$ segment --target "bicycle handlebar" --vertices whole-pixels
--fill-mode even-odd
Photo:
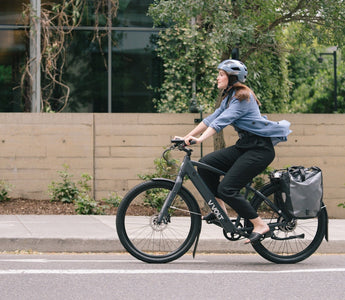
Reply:
[[[162,155],[163,159],[168,162],[169,162],[168,158],[166,157],[166,153],[167,153],[172,150],[177,148],[178,150],[186,152],[190,156],[193,150],[185,147],[187,147],[187,146],[184,140],[180,139],[173,139],[172,138],[171,142],[174,145],[164,151]],[[190,141],[190,145],[196,144],[196,142],[192,140]]]
[[[178,139],[173,139],[172,138],[171,143],[175,144],[175,146],[183,146],[183,147],[187,146],[184,140]],[[193,145],[197,143],[193,140],[190,140],[190,145]]]

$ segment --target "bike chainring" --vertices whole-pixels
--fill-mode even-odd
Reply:
[[[233,233],[226,232],[223,228],[223,235],[224,235],[226,239],[233,241],[236,241],[240,239],[241,237],[242,236],[238,233],[231,232]],[[243,228],[243,225],[240,223],[238,223],[237,226],[237,228]],[[236,220],[230,220],[234,223],[236,223]]]

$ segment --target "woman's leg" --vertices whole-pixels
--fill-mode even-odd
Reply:
[[[214,167],[223,171],[226,172],[230,169],[235,162],[242,154],[235,146],[233,146],[219,150],[213,152],[208,154],[199,160],[201,162]],[[198,166],[198,173],[214,195],[218,194],[217,193],[218,186],[220,182],[220,175],[208,170]]]
[[[257,213],[251,205],[240,192],[241,189],[256,176],[262,172],[271,163],[275,156],[273,147],[262,148],[257,148],[250,150],[248,150],[239,157],[224,177],[224,178],[218,187],[217,195],[225,202],[229,205],[241,216],[251,221],[254,227],[253,231],[260,235],[267,232],[269,228],[258,215]]]
[[[231,147],[225,148],[211,153],[200,159],[200,162],[204,163],[217,168],[225,172],[228,171],[236,160],[241,154],[236,148],[235,145]],[[210,189],[215,196],[220,182],[220,176],[215,173],[199,167],[198,170],[199,175],[201,176],[203,180]],[[224,211],[227,212],[226,206],[224,202],[217,196],[216,199]],[[210,214],[206,216],[206,219],[215,217]]]

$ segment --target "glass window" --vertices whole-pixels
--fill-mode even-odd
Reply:
[[[153,25],[152,19],[147,15],[148,7],[154,1],[150,0],[119,0],[119,6],[118,10],[117,17],[113,22],[113,26],[126,27],[147,27],[151,28]]]
[[[112,73],[112,108],[113,112],[155,112],[152,100],[154,93],[152,88],[160,86],[162,76],[161,63],[157,57],[154,48],[155,41],[157,34],[149,31],[145,32],[126,31],[114,33],[116,44],[113,48]]]
[[[88,0],[84,13],[82,25],[74,31],[72,40],[68,42],[62,80],[70,89],[70,98],[64,112],[108,112],[108,105],[111,100],[112,112],[154,112],[155,109],[151,99],[157,97],[154,88],[161,86],[162,76],[162,63],[157,57],[154,50],[157,37],[157,30],[152,29],[153,24],[151,18],[147,16],[147,9],[154,0],[119,0],[118,16],[113,20],[112,29],[112,38],[114,43],[111,50],[111,70],[107,68],[108,60],[108,45],[107,32],[104,27],[99,29],[103,37],[101,50],[97,41],[93,41],[95,20],[94,11],[97,3],[93,0]],[[25,111],[30,111],[30,87],[28,82],[24,88],[20,90],[21,74],[29,56],[29,40],[23,26],[22,12],[25,4],[29,4],[31,0],[0,0],[0,112]],[[58,111],[63,107],[64,103],[58,100],[66,94],[65,89],[56,85],[52,95],[48,94],[53,110]],[[44,97],[47,92],[44,88],[48,82],[43,72],[41,78],[42,96]],[[106,18],[102,15],[99,19],[99,26],[106,26]],[[108,86],[108,75],[110,71],[111,77],[111,86]],[[60,3],[60,0],[50,0],[50,2]],[[41,0],[43,6],[49,0]],[[107,98],[111,91],[111,99]]]
[[[24,4],[26,4],[30,3],[30,0],[1,0],[0,3],[0,25],[14,25],[23,24],[22,13],[22,12],[24,8]]]
[[[81,23],[82,26],[95,26],[96,22],[97,21],[98,25],[101,26],[105,26],[107,25],[107,21],[105,16],[107,13],[107,8],[105,8],[104,14],[100,14],[97,20],[95,15],[94,13],[96,9],[96,6],[97,2],[93,0],[88,0],[87,3],[84,8],[83,15],[83,19]]]
[[[117,17],[112,20],[112,27],[147,27],[151,28],[153,24],[152,20],[147,14],[148,6],[154,1],[150,0],[119,0],[119,6],[117,12]],[[84,10],[83,17],[82,26],[94,26],[96,21],[94,13],[96,8],[97,3],[93,0],[89,0],[86,5]],[[106,16],[107,12],[107,7],[102,13],[98,19],[99,26],[107,26]]]
[[[66,52],[66,61],[63,74],[63,82],[68,85],[70,89],[70,98],[67,107],[64,111],[67,112],[107,112],[108,101],[107,98],[107,89],[108,79],[106,63],[107,58],[107,54],[101,51],[98,42],[92,40],[94,31],[75,31],[71,42]],[[104,40],[102,45],[103,49],[106,49],[107,42]],[[57,106],[62,104],[56,103]]]
[[[12,112],[10,111],[18,112],[24,110],[24,104],[22,102],[20,86],[21,74],[21,68],[23,67],[26,48],[28,44],[27,38],[23,30],[0,30],[0,106],[0,112]]]

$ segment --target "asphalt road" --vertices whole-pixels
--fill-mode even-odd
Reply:
[[[143,263],[126,254],[29,254],[25,255],[11,254],[0,254],[0,299],[31,299],[84,299],[185,299],[281,299],[345,299],[345,255],[314,255],[303,262],[293,265],[279,265],[268,262],[257,255],[217,255],[213,254],[198,255],[194,260],[189,254],[172,263],[160,265]]]

